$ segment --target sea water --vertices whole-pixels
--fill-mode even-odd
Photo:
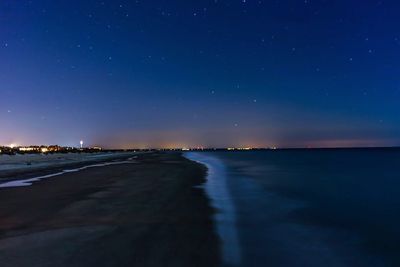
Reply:
[[[295,150],[244,152],[194,152],[185,154],[188,158],[204,163],[210,170],[209,179],[205,187],[214,205],[219,210],[215,218],[217,230],[222,243],[223,259],[226,266],[375,266],[400,266],[400,150],[392,149],[344,149],[342,150]]]

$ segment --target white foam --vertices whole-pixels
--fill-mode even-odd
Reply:
[[[210,197],[213,207],[218,210],[214,218],[216,222],[217,231],[223,243],[222,250],[224,263],[231,266],[238,266],[241,262],[241,251],[236,223],[236,210],[227,185],[227,176],[224,164],[221,160],[208,154],[195,152],[189,152],[184,154],[185,157],[191,160],[198,162],[207,166],[208,170],[207,181],[204,187],[208,196]]]

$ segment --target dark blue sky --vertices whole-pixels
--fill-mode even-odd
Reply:
[[[315,0],[269,1],[238,0],[184,1],[70,1],[37,0],[25,1],[5,0],[0,2],[0,144],[29,144],[33,143],[75,145],[82,139],[89,145],[101,145],[109,147],[206,146],[359,146],[400,145],[400,1],[319,1]]]

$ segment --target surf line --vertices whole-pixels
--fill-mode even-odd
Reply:
[[[188,152],[183,155],[190,160],[197,162],[206,166],[208,170],[207,181],[203,186],[207,194],[211,200],[212,206],[217,209],[217,213],[213,216],[216,223],[217,232],[222,242],[222,257],[224,263],[230,266],[238,266],[241,262],[241,251],[238,232],[236,225],[237,218],[236,217],[236,210],[227,185],[227,176],[225,166],[221,160],[216,157],[210,156],[202,153]]]

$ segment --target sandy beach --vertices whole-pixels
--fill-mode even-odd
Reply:
[[[99,152],[97,153],[65,153],[43,154],[27,154],[5,155],[0,155],[0,182],[3,180],[8,180],[27,176],[32,176],[46,173],[52,173],[63,169],[83,166],[95,163],[117,160],[128,158],[136,155],[138,153],[132,152]]]
[[[77,172],[68,173],[35,183],[31,186],[0,189],[0,261],[2,266],[218,266],[220,262],[219,243],[212,220],[213,210],[203,190],[197,186],[204,183],[206,171],[204,166],[188,160],[177,153],[150,153],[137,155],[134,161],[124,164],[85,169]],[[35,170],[35,175],[39,172],[45,173],[51,170]],[[26,177],[34,174],[24,173]],[[3,179],[7,176],[1,172]]]

